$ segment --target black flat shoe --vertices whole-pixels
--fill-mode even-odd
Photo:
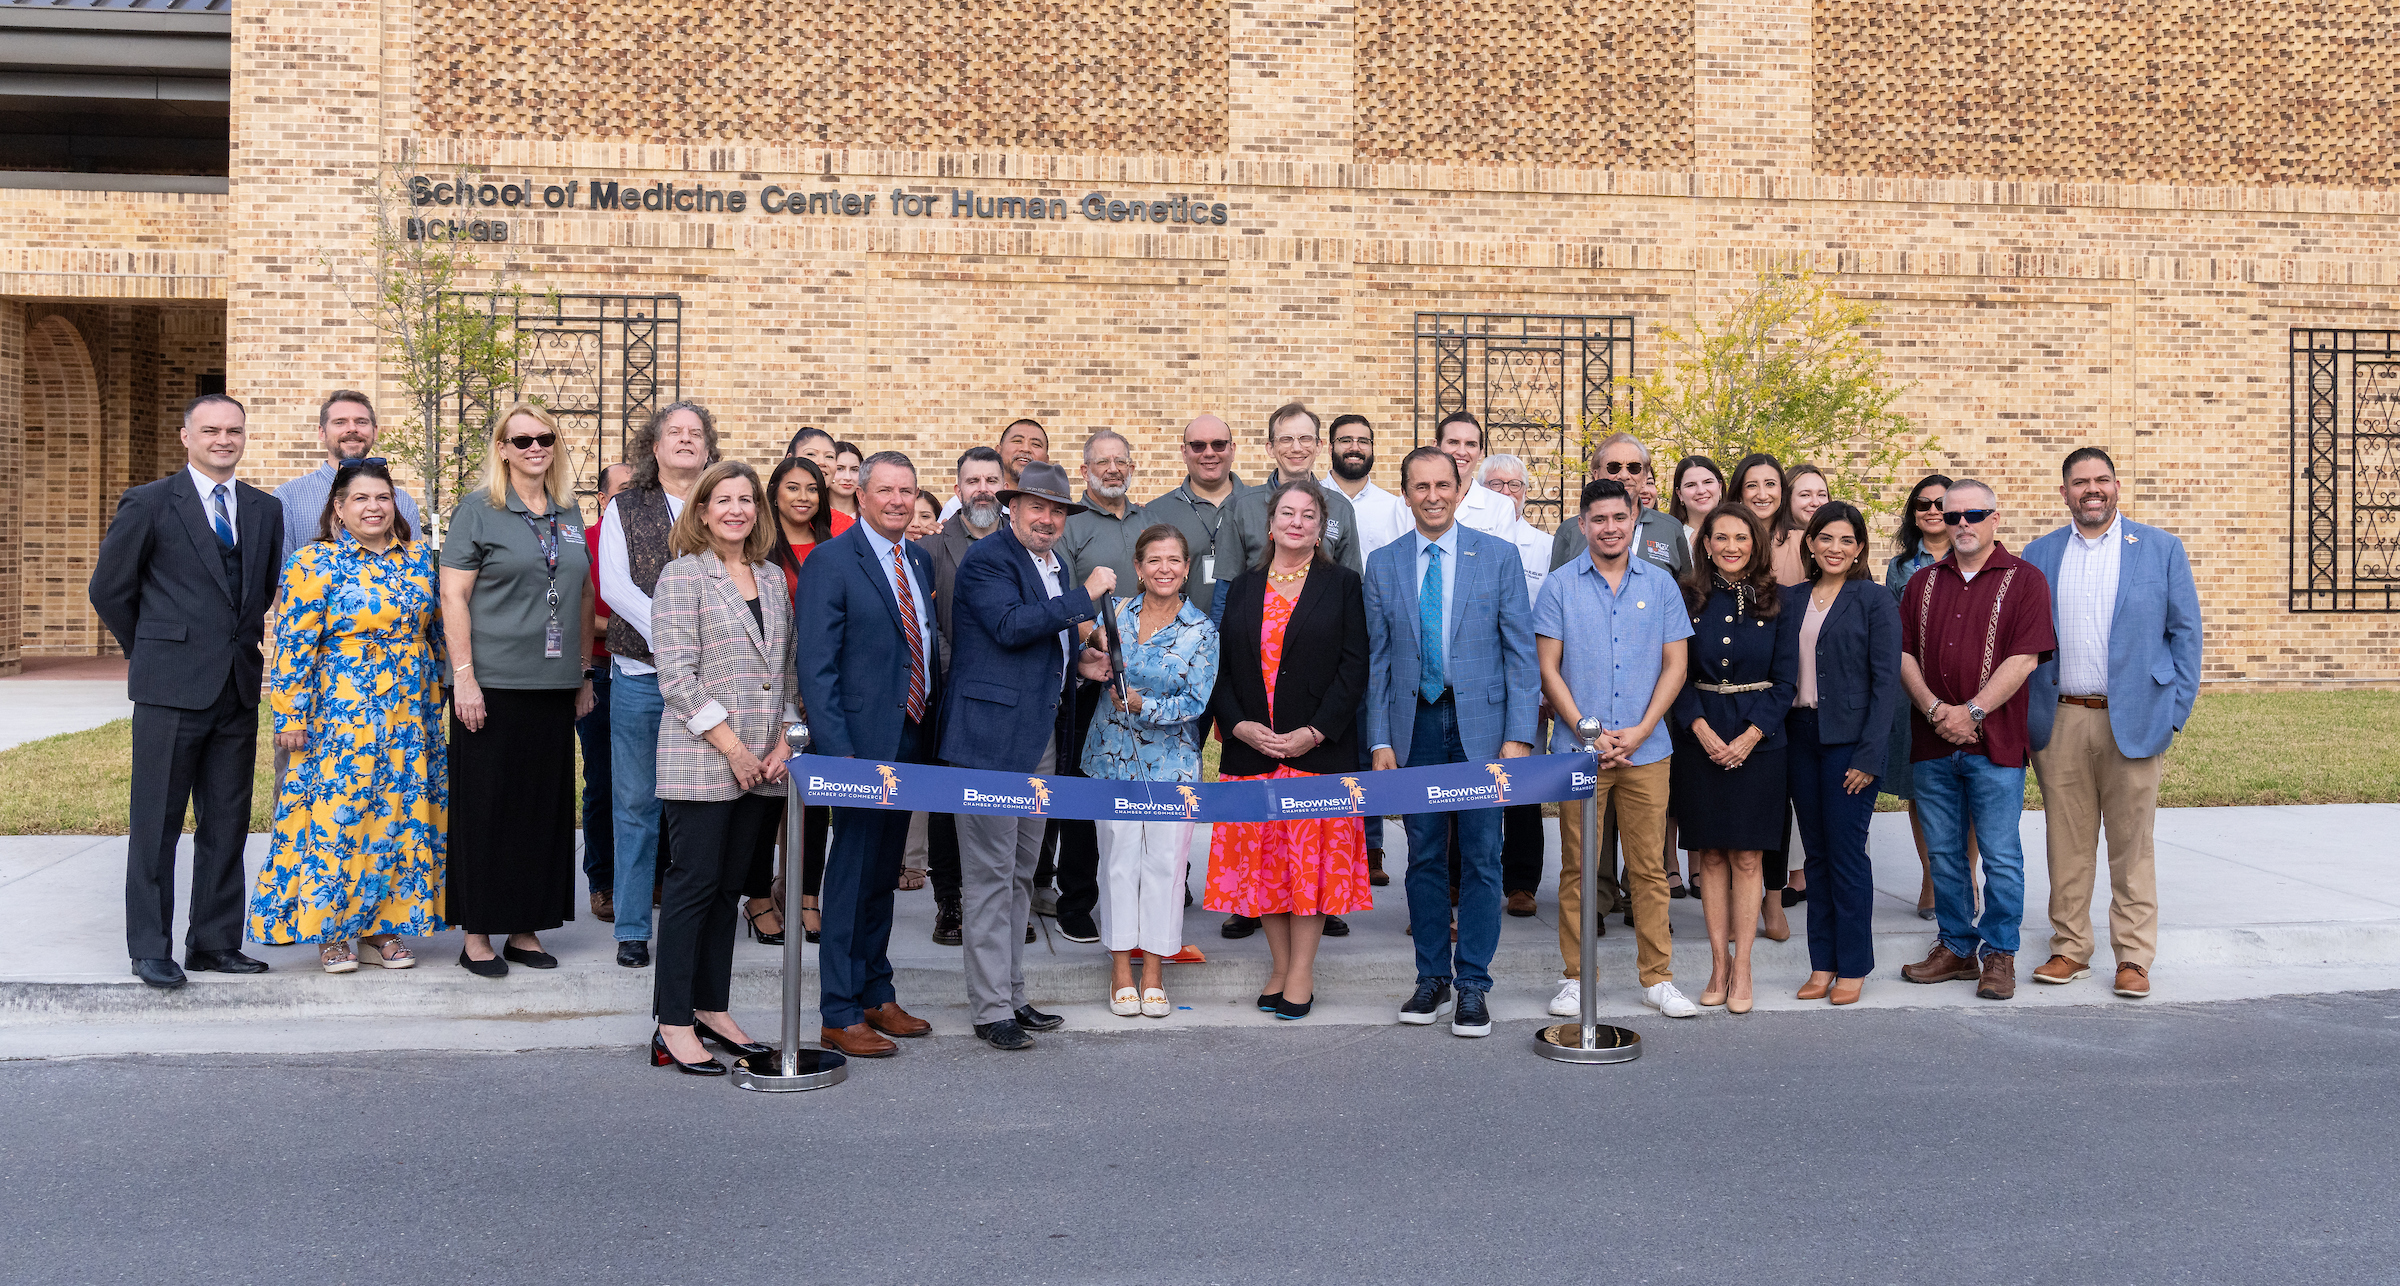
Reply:
[[[1280,1020],[1296,1020],[1306,1017],[1313,1007],[1313,1001],[1297,1003],[1278,997],[1275,1015]]]
[[[1222,924],[1220,934],[1222,938],[1236,940],[1248,938],[1258,930],[1261,921],[1256,917],[1231,915]]]
[[[150,987],[164,990],[172,990],[184,986],[187,980],[184,970],[171,958],[147,958],[131,960],[131,973]]]
[[[732,1040],[716,1032],[706,1024],[695,1018],[693,1026],[697,1037],[704,1042],[712,1042],[726,1052],[741,1057],[750,1057],[774,1052],[772,1047],[760,1043]]]
[[[722,1077],[728,1075],[728,1068],[713,1059],[698,1063],[685,1063],[678,1060],[664,1044],[663,1035],[655,1030],[651,1047],[651,1062],[654,1067],[672,1066],[682,1074],[705,1077]]]
[[[1328,914],[1324,918],[1325,922],[1322,928],[1323,935],[1327,937],[1348,937],[1352,929],[1341,916]]]
[[[648,942],[641,940],[630,940],[618,942],[616,954],[616,963],[623,967],[632,968],[647,968],[651,962]]]
[[[489,960],[474,960],[462,947],[458,959],[458,964],[480,977],[493,978],[505,977],[510,970],[506,961],[497,957]]]
[[[185,969],[193,972],[210,971],[234,974],[256,974],[270,971],[266,963],[248,957],[237,949],[221,951],[193,951],[187,953]]]
[[[1039,1032],[1054,1030],[1064,1025],[1065,1019],[1060,1016],[1045,1013],[1029,1005],[1016,1009],[1014,1017],[1016,1023],[1027,1030]]]
[[[1261,1012],[1275,1013],[1283,1002],[1283,993],[1263,993],[1257,997],[1257,1007]]]
[[[1691,896],[1691,892],[1683,883],[1670,884],[1669,895],[1671,899],[1680,900]]]
[[[1004,1019],[993,1023],[974,1024],[974,1032],[977,1037],[997,1049],[1014,1051],[1034,1048],[1035,1041],[1013,1020]]]
[[[1806,902],[1809,894],[1804,890],[1794,890],[1787,886],[1781,892],[1782,906],[1788,909]]]
[[[531,968],[544,970],[558,968],[558,961],[554,956],[543,951],[504,946],[500,956],[506,960]]]

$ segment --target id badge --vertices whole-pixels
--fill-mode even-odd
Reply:
[[[545,634],[545,651],[544,655],[546,659],[558,659],[563,657],[563,637],[562,624],[554,618],[547,623]]]
[[[1202,571],[1201,582],[1206,583],[1213,583],[1215,579],[1214,572],[1215,558],[1213,554],[1203,555],[1202,562]]]

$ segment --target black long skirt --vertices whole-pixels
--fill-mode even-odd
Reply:
[[[449,723],[450,822],[447,861],[447,919],[469,933],[497,935],[546,931],[572,920],[575,895],[575,690],[483,690],[488,714],[482,731],[469,732],[453,713]]]
[[[1786,843],[1787,790],[1785,748],[1755,749],[1739,768],[1729,771],[1710,761],[1695,738],[1679,730],[1673,733],[1674,752],[1670,772],[1671,813],[1679,823],[1679,845],[1686,850],[1780,850]]]

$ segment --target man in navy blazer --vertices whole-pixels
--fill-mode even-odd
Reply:
[[[1368,560],[1364,589],[1371,651],[1364,733],[1376,770],[1516,757],[1531,754],[1541,685],[1521,556],[1513,543],[1456,522],[1464,480],[1454,460],[1434,447],[1419,447],[1401,461],[1402,496],[1417,520],[1413,531],[1381,547]],[[1404,817],[1409,848],[1405,884],[1417,959],[1417,988],[1399,1015],[1402,1023],[1429,1025],[1455,1006],[1451,1031],[1460,1036],[1487,1036],[1491,1025],[1485,1002],[1502,914],[1501,870],[1502,810],[1498,806],[1456,812],[1461,861],[1456,948],[1450,942],[1448,813],[1428,812]]]
[[[281,571],[283,520],[279,501],[233,476],[246,448],[246,410],[224,394],[208,394],[187,404],[181,434],[187,465],[166,478],[126,490],[100,547],[88,592],[93,607],[128,658],[128,694],[134,703],[126,899],[127,942],[134,975],[157,989],[181,987],[189,970],[256,974],[268,967],[241,951],[245,848],[252,803],[264,622]],[[196,809],[191,906],[184,967],[171,958],[174,876],[187,799]]]
[[[2028,680],[2031,760],[2043,791],[2051,894],[2052,956],[2032,974],[2037,981],[2060,986],[2088,976],[2094,944],[2090,911],[2100,826],[2106,825],[2111,886],[2110,937],[2116,964],[2114,992],[2133,999],[2149,995],[2158,920],[2152,832],[2165,750],[2188,717],[2197,696],[2202,650],[2200,606],[2186,549],[2173,534],[2121,517],[2114,463],[2103,449],[2086,446],[2066,456],[2060,489],[2074,522],[2028,543],[2023,555],[2051,584],[2058,647]]]
[[[1054,551],[1068,517],[1085,508],[1072,499],[1064,469],[1045,462],[1028,462],[1015,487],[1000,492],[1008,523],[970,548],[957,569],[952,617],[954,655],[940,757],[954,766],[1027,775],[1029,797],[1037,793],[1031,780],[1051,776],[1073,740],[1073,694],[1079,681],[1107,678],[1106,654],[1079,645],[1077,626],[1095,619],[1094,599],[1116,588],[1113,570],[1096,566],[1080,586],[1069,583],[1066,564]],[[976,1034],[998,1049],[1027,1049],[1034,1043],[1025,1029],[1050,1030],[1064,1021],[1027,1005],[1021,953],[1046,818],[958,813],[965,969]]]
[[[862,463],[858,489],[859,521],[803,563],[797,582],[794,639],[799,684],[815,754],[903,763],[931,763],[936,742],[941,674],[933,560],[904,538],[917,494],[916,470],[904,454],[882,451]],[[898,1049],[888,1037],[923,1037],[932,1026],[899,1007],[887,953],[893,900],[906,843],[909,813],[883,807],[836,807],[820,898],[821,1045],[851,1057],[885,1057]]]

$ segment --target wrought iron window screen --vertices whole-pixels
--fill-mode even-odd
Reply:
[[[1566,512],[1564,498],[1582,483],[1586,441],[1608,434],[1625,399],[1622,382],[1633,375],[1634,317],[1421,312],[1415,315],[1412,393],[1415,441],[1429,444],[1442,415],[1462,409],[1475,415],[1484,428],[1486,454],[1515,454],[1526,461],[1528,473],[1527,521],[1554,529]]]
[[[578,495],[595,495],[600,467],[623,459],[628,439],[655,410],[680,398],[680,295],[477,293],[461,295],[482,302],[491,315],[511,328],[524,345],[512,389],[460,387],[444,404],[453,434],[479,434],[505,398],[521,397],[544,405],[560,422],[565,456]]]
[[[2400,331],[2292,329],[2290,380],[2291,475],[2288,606],[2294,612],[2400,612]]]

